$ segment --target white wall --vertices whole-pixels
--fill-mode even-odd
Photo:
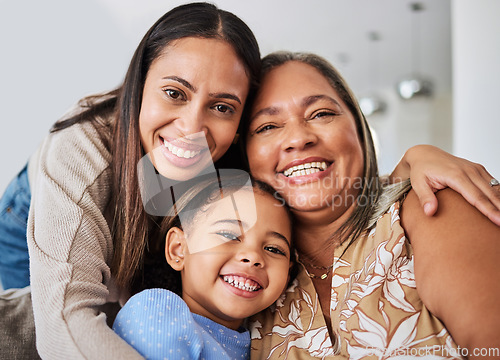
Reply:
[[[112,88],[121,82],[135,47],[151,24],[164,12],[185,1],[179,0],[78,0],[12,1],[0,0],[0,165],[0,194],[10,180],[21,168],[46,134],[54,121],[82,96]],[[381,90],[390,106],[385,116],[373,116],[370,121],[379,134],[382,157],[380,163],[382,172],[389,171],[405,150],[413,144],[429,142],[474,161],[483,163],[493,175],[500,177],[499,147],[500,121],[495,109],[500,81],[500,43],[497,38],[500,30],[496,15],[500,13],[500,0],[452,0],[453,50],[453,94],[442,84],[438,96],[424,101],[404,103],[394,96],[393,88],[385,85]],[[280,0],[248,2],[235,2],[231,0],[217,0],[217,4],[243,18],[255,32],[263,54],[282,48],[318,52],[337,64],[356,91],[367,86],[356,78],[358,66],[366,67],[367,56],[350,55],[350,63],[338,63],[339,55],[345,52],[349,42],[344,39],[351,35],[362,49],[368,46],[361,24],[377,29],[371,6],[378,6],[385,25],[391,21],[391,12],[382,10],[390,6],[404,12],[407,6],[399,0],[340,1],[313,0],[308,8],[303,1]],[[380,53],[391,58],[396,58],[388,44],[393,34],[384,29]],[[432,18],[424,29],[436,33],[432,24],[450,25],[440,12],[441,18]],[[439,74],[452,67],[447,56],[440,56]],[[446,11],[445,0],[431,1],[427,6],[439,6]],[[280,29],[266,30],[266,24],[275,24],[278,15],[280,19]],[[387,66],[387,60],[380,60],[381,76]],[[344,32],[328,26],[339,23]],[[446,47],[446,36],[439,44]],[[330,23],[319,20],[324,15]],[[304,32],[312,27],[313,35]],[[363,76],[369,76],[369,71],[363,71]],[[450,109],[453,101],[453,120]],[[427,70],[431,64],[423,62]],[[364,10],[359,14],[359,3]],[[283,34],[290,34],[287,41]],[[451,135],[453,121],[453,142]]]
[[[113,88],[120,82],[132,53],[134,45],[113,22],[113,18],[106,8],[94,1],[75,1],[57,0],[31,1],[0,1],[0,193],[2,193],[10,180],[22,167],[44,137],[53,123],[80,98],[88,94]]]
[[[121,82],[132,54],[143,35],[159,16],[173,7],[188,0],[39,0],[16,1],[0,0],[0,165],[0,194],[10,180],[21,168],[57,119],[82,96],[113,88]],[[452,108],[437,116],[425,112],[429,104],[415,110],[413,104],[403,104],[394,95],[392,74],[396,68],[400,77],[410,70],[408,26],[411,15],[408,5],[412,0],[254,0],[250,1],[214,0],[220,7],[236,13],[254,30],[263,54],[280,49],[317,52],[338,66],[355,91],[364,91],[374,70],[380,71],[377,77],[380,85],[387,94],[391,109],[385,118],[373,119],[374,126],[380,129],[382,173],[389,171],[407,148],[416,143],[427,142],[429,138],[428,125],[445,124],[446,129],[436,144],[450,151],[451,133],[447,124]],[[437,87],[441,98],[451,91],[451,74],[449,63],[449,0],[423,0],[429,10],[424,13],[422,33],[433,40],[425,52],[421,65],[433,78],[444,77],[445,81]],[[372,69],[367,33],[374,30],[381,32],[379,68]],[[339,61],[346,57],[348,62]]]
[[[454,0],[452,4],[453,58],[453,75],[454,147],[454,152],[458,155],[480,163],[484,164],[493,176],[500,178],[500,112],[497,108],[500,104],[500,23],[499,19],[500,11],[500,0]]]

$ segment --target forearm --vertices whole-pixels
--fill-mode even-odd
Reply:
[[[425,167],[420,170],[417,167],[424,165],[428,166],[429,168],[434,167],[445,166],[453,159],[460,159],[434,146],[421,144],[423,145],[416,145],[409,148],[404,154],[392,172],[388,177],[390,183],[396,183],[408,179],[412,173],[412,169],[415,168],[422,173],[418,175],[425,175]]]

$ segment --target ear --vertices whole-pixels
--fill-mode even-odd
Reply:
[[[236,133],[233,139],[232,143],[233,145],[237,144],[237,143],[239,139],[239,135],[240,137],[239,133]]]
[[[175,270],[179,271],[183,270],[184,266],[185,237],[184,233],[181,228],[176,227],[172,227],[168,232],[166,236],[165,256],[167,261],[171,267]]]

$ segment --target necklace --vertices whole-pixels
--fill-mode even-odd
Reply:
[[[331,265],[326,267],[324,266],[318,266],[313,264],[309,262],[301,261],[299,257],[297,252],[297,261],[302,264],[307,275],[309,277],[312,279],[316,279],[323,280],[327,279],[330,274],[334,264]],[[307,266],[308,266],[312,268],[320,270],[324,270],[324,273],[320,275],[313,274],[308,271],[306,267]]]

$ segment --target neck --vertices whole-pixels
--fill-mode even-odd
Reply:
[[[331,265],[334,249],[341,244],[340,239],[332,239],[332,243],[327,243],[331,237],[347,220],[354,210],[354,204],[341,214],[336,214],[329,208],[311,211],[293,211],[295,220],[294,225],[296,237],[296,248],[300,255],[312,261],[319,266],[326,266]]]
[[[239,329],[243,323],[244,319],[240,319],[230,318],[222,312],[215,313],[208,310],[192,297],[183,289],[182,295],[182,299],[186,302],[191,312],[201,316],[205,317],[230,329],[235,330]]]

